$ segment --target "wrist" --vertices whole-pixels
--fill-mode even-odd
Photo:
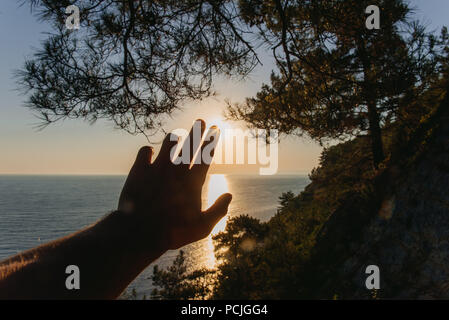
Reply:
[[[163,246],[163,242],[159,231],[155,226],[149,226],[141,214],[131,213],[116,210],[104,218],[100,223],[103,224],[105,229],[107,229],[108,237],[121,249],[125,251],[127,255],[131,255],[139,259],[151,262],[167,251]]]

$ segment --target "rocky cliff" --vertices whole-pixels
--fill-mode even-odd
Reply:
[[[412,142],[398,152],[388,169],[380,175],[376,183],[376,193],[369,202],[356,195],[344,202],[332,215],[320,231],[311,264],[313,287],[311,298],[335,298],[346,299],[371,298],[404,299],[449,298],[449,104],[447,96],[432,118],[418,130]],[[368,265],[377,265],[380,270],[380,290],[367,290],[365,283],[368,276],[365,272]]]

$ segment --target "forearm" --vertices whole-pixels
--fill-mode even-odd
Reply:
[[[116,298],[139,273],[153,261],[165,251],[156,245],[158,243],[156,235],[152,236],[151,231],[141,232],[144,226],[120,212],[115,212],[92,226],[72,235],[22,253],[0,263],[0,299],[107,299]],[[80,290],[74,289],[70,290],[66,288],[66,268],[70,265],[76,265],[80,271]],[[142,234],[147,235],[143,239]]]

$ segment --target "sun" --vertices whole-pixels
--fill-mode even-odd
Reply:
[[[227,129],[231,129],[232,127],[230,123],[221,117],[219,117],[217,116],[206,120],[206,123],[208,127],[212,126],[214,125],[218,127],[221,132],[222,130],[222,132]]]

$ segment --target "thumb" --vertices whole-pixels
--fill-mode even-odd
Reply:
[[[204,216],[206,227],[211,230],[227,213],[229,205],[232,199],[232,195],[229,193],[225,193],[219,197],[211,207],[204,212]]]

